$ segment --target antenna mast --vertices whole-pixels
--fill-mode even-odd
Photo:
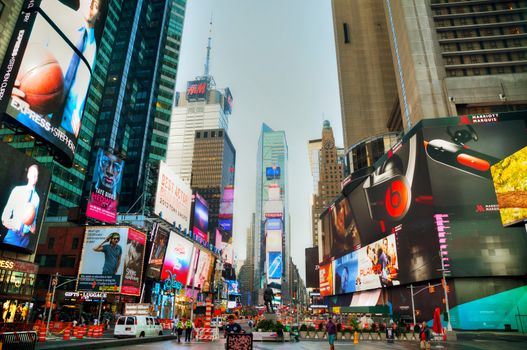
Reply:
[[[209,31],[208,43],[207,50],[206,60],[204,68],[204,76],[207,77],[209,76],[210,59],[211,43],[212,23],[212,12],[211,15]]]

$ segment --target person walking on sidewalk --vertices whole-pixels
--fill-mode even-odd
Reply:
[[[426,349],[426,350],[430,349],[430,344],[431,334],[430,330],[427,326],[427,323],[423,320],[422,325],[420,331],[420,349]]]
[[[185,322],[185,342],[191,342],[191,337],[194,326],[193,322],[189,319]]]
[[[334,343],[336,338],[337,328],[335,324],[335,322],[334,324],[331,317],[330,319],[329,317],[328,322],[326,325],[326,331],[328,335],[328,341],[330,346],[330,350],[335,350]]]
[[[180,343],[181,338],[183,331],[183,323],[180,319],[176,325],[177,335],[178,343]]]

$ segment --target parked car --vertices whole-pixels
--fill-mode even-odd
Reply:
[[[213,317],[211,321],[211,327],[214,328],[218,327],[219,329],[223,329],[224,323],[223,319],[220,317]]]
[[[120,316],[117,320],[115,326],[114,333],[114,337],[118,338],[123,337],[139,337],[152,336],[163,335],[163,330],[161,325],[158,319],[154,317],[148,316]]]

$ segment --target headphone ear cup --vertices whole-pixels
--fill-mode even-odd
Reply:
[[[381,165],[379,174],[384,176],[383,177],[391,176],[400,175],[403,173],[403,163],[401,159],[398,155],[394,155]]]

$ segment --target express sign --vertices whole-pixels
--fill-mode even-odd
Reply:
[[[189,81],[187,84],[187,93],[186,91],[187,100],[201,100],[206,99],[207,90],[208,86],[208,80],[196,80],[194,81]]]

